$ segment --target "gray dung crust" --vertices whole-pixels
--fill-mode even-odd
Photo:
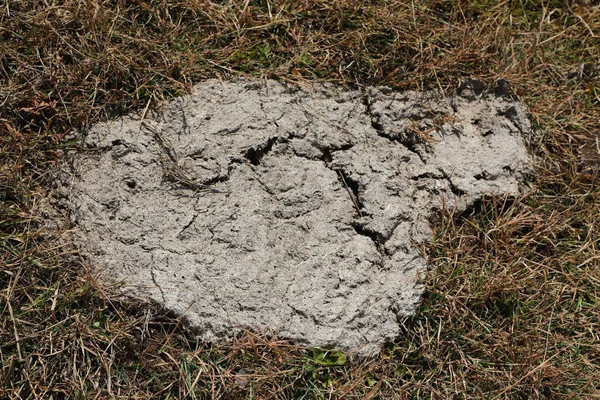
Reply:
[[[476,81],[462,86],[452,98],[434,91],[397,93],[385,87],[359,92],[323,85],[299,89],[275,81],[222,83],[212,80],[196,86],[193,95],[179,98],[143,118],[133,115],[94,126],[83,140],[84,150],[74,155],[61,192],[91,264],[107,279],[123,281],[127,295],[156,302],[185,317],[203,340],[216,341],[247,328],[272,333],[302,344],[371,354],[399,334],[399,321],[415,312],[423,288],[418,282],[427,265],[413,245],[431,237],[430,217],[444,207],[462,211],[483,195],[518,194],[521,179],[530,162],[523,138],[531,129],[525,107],[504,94],[483,91]]]

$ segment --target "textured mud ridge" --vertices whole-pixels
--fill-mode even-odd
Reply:
[[[211,341],[224,338],[243,328],[274,333],[302,344],[336,348],[370,354],[399,333],[399,321],[414,312],[422,291],[419,280],[427,265],[412,244],[430,238],[429,217],[443,206],[462,210],[484,194],[518,194],[521,179],[530,162],[523,139],[531,129],[524,106],[494,91],[483,93],[476,83],[462,87],[454,97],[444,97],[435,92],[394,92],[384,87],[363,92],[348,92],[328,85],[302,89],[287,87],[275,81],[222,83],[210,80],[196,87],[193,95],[174,100],[152,115],[131,116],[93,127],[83,140],[85,151],[77,152],[64,176],[60,202],[67,206],[91,264],[107,279],[124,281],[126,294],[159,303],[185,317],[203,339]]]

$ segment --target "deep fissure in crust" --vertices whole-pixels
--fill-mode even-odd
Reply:
[[[388,133],[380,121],[380,116],[373,111],[373,103],[369,97],[370,96],[364,96],[362,101],[365,108],[365,113],[370,120],[371,126],[377,133],[381,137],[393,142],[399,143],[412,153],[416,154],[424,164],[426,160],[418,146],[418,145],[423,143],[414,132],[410,131],[406,138],[402,138],[401,136],[393,136]]]
[[[277,136],[272,136],[267,141],[257,145],[249,147],[244,154],[244,156],[251,164],[256,166],[260,164],[261,160],[270,152],[274,144],[279,142],[283,139]]]

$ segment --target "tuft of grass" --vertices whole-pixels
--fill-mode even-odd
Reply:
[[[27,0],[0,5],[0,313],[0,398],[22,399],[53,398],[253,398],[268,399],[356,398],[375,399],[465,398],[526,399],[594,398],[600,396],[600,312],[599,193],[600,149],[597,136],[600,126],[600,6],[597,1],[509,0],[448,1],[286,0],[181,0],[155,1]],[[71,145],[63,140],[71,130],[137,109],[157,106],[170,98],[187,92],[194,83],[213,76],[225,79],[239,75],[275,77],[289,81],[326,81],[348,86],[385,85],[398,89],[439,88],[452,91],[463,78],[474,77],[490,84],[501,78],[509,79],[512,91],[529,105],[538,134],[530,143],[538,161],[532,192],[516,199],[488,198],[463,215],[440,214],[435,240],[421,246],[435,268],[426,279],[427,290],[417,315],[406,321],[402,335],[372,360],[352,360],[337,352],[305,348],[249,331],[226,345],[199,344],[182,323],[163,311],[117,299],[112,288],[99,284],[75,248],[59,244],[52,235],[39,233],[32,209],[52,184],[49,173]]]

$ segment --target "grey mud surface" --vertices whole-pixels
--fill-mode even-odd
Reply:
[[[444,207],[462,211],[484,194],[516,194],[530,163],[523,139],[532,131],[525,106],[498,92],[484,91],[476,81],[464,85],[450,98],[435,92],[394,92],[387,88],[372,88],[367,91],[346,91],[327,84],[299,89],[275,81],[222,83],[213,79],[195,87],[193,95],[175,99],[157,112],[129,116],[92,127],[82,140],[83,147],[72,158],[55,193],[56,202],[67,208],[88,261],[106,280],[123,282],[126,295],[157,303],[185,317],[202,339],[215,342],[246,328],[278,335],[304,345],[341,349],[367,355],[398,335],[400,321],[414,312],[423,289],[419,282],[428,265],[413,245],[431,238],[430,217]]]

